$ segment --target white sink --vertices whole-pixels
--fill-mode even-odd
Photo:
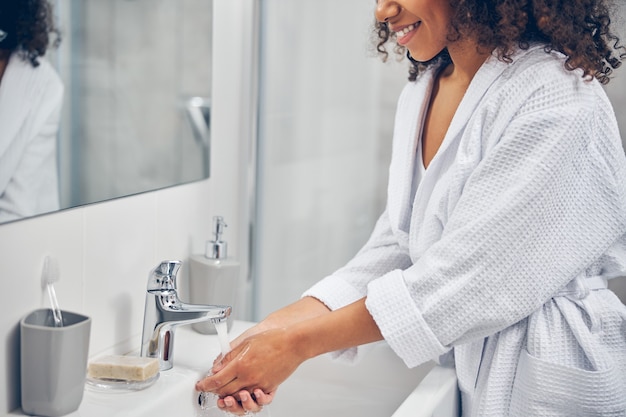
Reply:
[[[385,343],[377,343],[362,360],[354,366],[336,362],[324,356],[307,361],[279,388],[273,403],[268,407],[270,417],[303,417],[338,416],[381,417],[391,416],[434,365],[428,364],[409,370]],[[193,417],[198,414],[197,393],[194,389],[195,382],[209,370],[214,359],[220,351],[217,336],[196,334],[189,325],[176,329],[174,353],[174,368],[161,373],[155,384],[141,391],[119,391],[107,392],[87,386],[80,408],[66,417],[169,417],[174,416]],[[230,334],[232,338],[254,324],[249,322],[235,321]],[[24,415],[17,411],[9,415]]]

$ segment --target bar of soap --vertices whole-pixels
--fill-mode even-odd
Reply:
[[[95,379],[105,379],[129,381],[144,381],[156,375],[159,371],[159,359],[133,356],[113,355],[108,355],[97,359],[89,363],[87,372],[89,377]]]

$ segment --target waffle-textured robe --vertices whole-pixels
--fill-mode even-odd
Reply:
[[[0,222],[18,219],[23,217],[58,210],[59,204],[56,144],[61,112],[64,87],[59,77],[53,68],[45,59],[40,59],[39,67],[34,67],[13,52],[0,83]]]
[[[457,110],[441,146],[419,183],[413,201],[410,197],[418,139],[434,78],[434,70],[425,73],[404,88],[398,102],[386,208],[367,243],[347,265],[306,291],[334,310],[366,296],[366,305],[391,348],[412,368],[453,350],[464,416],[626,416],[626,308],[611,290],[606,289],[606,280],[626,275],[626,161],[612,107],[598,82],[583,79],[580,72],[565,71],[562,56],[535,46],[515,54],[512,64],[490,57],[477,72]],[[355,356],[356,348],[338,353],[346,357]]]

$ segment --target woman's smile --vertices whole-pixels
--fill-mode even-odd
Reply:
[[[421,22],[419,21],[409,25],[402,28],[398,30],[396,29],[391,29],[395,32],[396,36],[397,43],[404,46],[412,37],[418,27],[420,26]]]
[[[449,45],[448,36],[450,29],[450,23],[454,10],[448,0],[378,0],[375,15],[376,19],[387,24],[390,31],[394,34],[397,44],[407,49],[415,60],[425,62],[430,60]]]

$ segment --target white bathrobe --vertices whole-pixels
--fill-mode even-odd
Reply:
[[[584,81],[579,73],[564,70],[562,57],[538,46],[516,54],[513,63],[504,63],[491,56],[478,71],[455,114],[441,147],[422,177],[411,202],[411,186],[420,131],[433,81],[434,70],[426,72],[404,88],[398,103],[389,181],[387,206],[366,245],[347,265],[305,292],[335,309],[367,296],[366,305],[388,343],[410,368],[453,351],[462,399],[463,416],[626,416],[626,308],[606,286],[606,280],[626,275],[626,162],[613,110],[598,81]],[[354,349],[339,353],[348,357],[357,353]]]
[[[34,67],[13,53],[0,83],[0,222],[18,219],[27,216],[53,211],[59,208],[58,182],[56,144],[63,97],[63,85],[58,75],[45,59],[40,59],[39,67]]]

